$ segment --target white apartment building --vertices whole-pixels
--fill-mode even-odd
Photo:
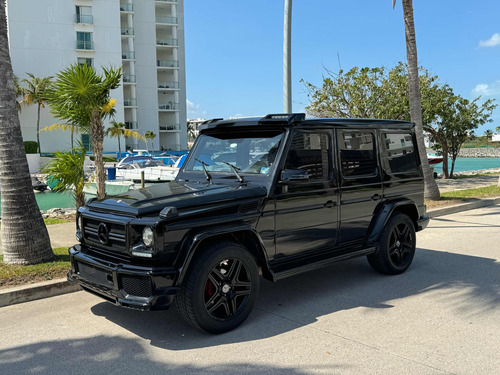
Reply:
[[[14,73],[21,79],[26,78],[26,71],[39,77],[54,76],[60,71],[75,63],[91,65],[100,72],[101,66],[123,66],[123,81],[121,87],[113,92],[111,96],[117,99],[115,121],[125,123],[127,127],[144,135],[148,130],[156,134],[153,143],[154,150],[187,150],[184,32],[183,0],[7,0],[7,13],[10,51]],[[70,131],[40,132],[41,152],[50,152],[67,149],[70,144]],[[21,108],[20,117],[24,140],[36,140],[36,105]],[[50,116],[49,109],[45,108],[41,112],[40,128],[59,122]],[[105,137],[104,152],[117,151],[118,147],[117,140]],[[127,149],[146,148],[144,141],[131,138],[126,140]],[[88,144],[88,135],[80,134],[74,137]]]

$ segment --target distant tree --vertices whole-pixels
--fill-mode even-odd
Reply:
[[[36,127],[37,135],[38,152],[41,153],[40,141],[39,137],[40,127],[40,114],[41,108],[44,108],[46,103],[48,99],[46,94],[52,83],[52,76],[39,78],[35,76],[31,73],[26,73],[29,77],[29,79],[23,79],[22,83],[26,85],[26,87],[19,87],[20,91],[23,96],[23,100],[21,102],[22,105],[28,105],[37,104],[37,123]]]
[[[196,129],[194,123],[187,121],[187,133],[188,137],[192,142],[196,137]]]
[[[492,98],[478,105],[479,97],[471,101],[454,94],[450,91],[448,96],[444,98],[445,105],[441,106],[441,110],[438,119],[430,126],[426,126],[425,130],[430,133],[434,141],[438,142],[443,155],[443,174],[445,178],[453,178],[455,162],[462,146],[471,136],[477,127],[491,121],[491,116],[494,110],[497,106]],[[452,163],[450,172],[448,172],[448,157],[451,157]]]
[[[156,134],[154,132],[150,131],[146,131],[145,135],[143,136],[147,139],[151,139],[151,151],[153,151],[153,140],[156,136]],[[147,142],[146,140],[146,144],[147,146]]]
[[[112,138],[116,137],[118,141],[119,156],[118,161],[121,157],[121,148],[120,137],[122,136],[125,138],[133,137],[134,138],[141,139],[145,141],[145,139],[142,135],[135,131],[126,128],[126,124],[121,122],[111,121],[111,126],[106,130],[106,134]]]
[[[493,135],[493,131],[491,129],[487,129],[484,133],[484,136],[486,140],[487,146],[488,144],[488,142],[492,140]]]
[[[81,142],[77,142],[77,147],[71,149],[71,152],[65,152],[57,151],[51,161],[46,166],[42,168],[42,172],[46,173],[58,182],[54,189],[63,191],[70,190],[75,198],[75,205],[77,209],[85,204],[85,196],[83,190],[85,185],[84,164],[86,153],[85,147],[83,146]]]
[[[97,198],[103,199],[105,195],[105,174],[103,158],[103,146],[104,132],[103,119],[112,116],[114,112],[115,99],[110,98],[110,91],[119,87],[122,73],[120,68],[103,68],[103,75],[98,74],[93,68],[86,65],[75,64],[58,73],[52,88],[48,92],[51,112],[55,117],[80,128],[89,130],[95,160],[96,172]]]
[[[35,198],[26,157],[18,114],[16,107],[16,95],[8,42],[5,1],[0,1],[0,163],[1,229],[3,262],[9,264],[32,264],[50,260],[54,258],[47,229],[44,222]]]

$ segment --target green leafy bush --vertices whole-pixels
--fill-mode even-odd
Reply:
[[[24,141],[24,146],[26,154],[36,154],[37,152],[38,147],[37,146],[37,142],[35,141]]]

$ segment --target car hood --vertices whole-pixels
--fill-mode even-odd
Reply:
[[[165,183],[155,184],[149,187],[136,190],[130,190],[126,193],[118,195],[108,196],[100,200],[94,200],[88,203],[88,207],[91,211],[112,212],[129,216],[141,216],[159,213],[163,208],[171,206],[176,207],[179,213],[194,210],[198,211],[204,208],[227,205],[232,202],[240,204],[249,200],[261,199],[267,194],[266,187],[253,185],[241,185],[234,182],[235,186],[223,184],[183,183],[173,181]]]

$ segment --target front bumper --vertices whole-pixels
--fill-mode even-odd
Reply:
[[[428,226],[430,219],[428,216],[422,216],[418,219],[417,224],[417,226],[416,231],[420,231],[424,229]]]
[[[120,263],[116,263],[83,253],[81,244],[69,248],[71,267],[67,277],[69,282],[78,282],[83,289],[100,297],[116,305],[141,310],[161,310],[168,309],[172,302],[175,295],[179,289],[173,285],[178,273],[173,267],[147,267]]]

